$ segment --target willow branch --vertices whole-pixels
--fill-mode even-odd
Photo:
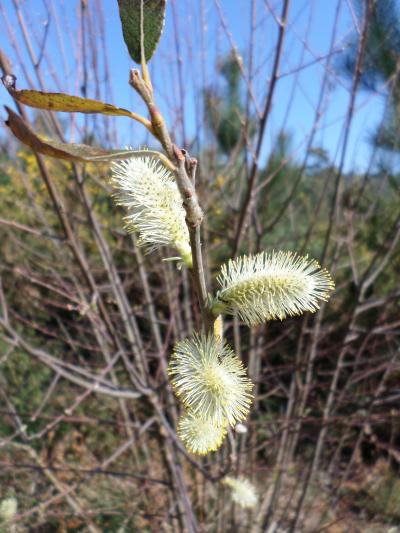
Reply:
[[[194,285],[197,293],[204,326],[207,330],[212,327],[212,316],[208,308],[207,290],[202,258],[200,228],[204,214],[199,202],[194,183],[194,179],[197,163],[195,159],[190,158],[185,149],[180,149],[172,143],[171,138],[162,115],[155,104],[152,91],[137,69],[131,70],[129,83],[141,97],[148,109],[151,119],[154,134],[162,145],[171,163],[175,165],[175,173],[176,182],[182,198],[186,216],[186,221],[189,232],[193,263],[191,270]]]

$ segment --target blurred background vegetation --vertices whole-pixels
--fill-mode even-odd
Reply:
[[[227,338],[246,364],[257,391],[246,434],[236,434],[233,445],[238,459],[230,466],[232,442],[194,465],[174,447],[158,422],[147,399],[119,398],[91,390],[89,384],[103,371],[104,387],[132,390],[128,364],[136,350],[145,355],[153,387],[172,425],[177,409],[165,378],[165,365],[174,342],[189,335],[201,321],[189,275],[159,254],[143,255],[134,238],[123,231],[122,213],[112,204],[108,164],[77,165],[48,158],[40,160],[3,130],[0,151],[0,272],[2,288],[0,338],[0,502],[14,497],[18,506],[14,522],[3,527],[4,532],[101,531],[187,531],[172,467],[180,468],[199,531],[400,532],[400,427],[399,422],[400,270],[399,75],[400,41],[399,6],[395,0],[334,2],[336,11],[346,11],[349,23],[338,37],[336,17],[328,21],[333,40],[327,56],[316,52],[321,71],[309,129],[273,118],[273,110],[303,88],[297,74],[307,75],[308,57],[291,66],[292,89],[279,86],[296,33],[296,15],[301,7],[315,13],[315,3],[292,2],[284,35],[279,24],[286,2],[201,2],[193,10],[176,0],[168,6],[167,27],[153,71],[169,73],[163,86],[159,73],[154,75],[156,93],[165,106],[177,141],[199,159],[197,186],[206,217],[203,226],[203,249],[211,288],[220,265],[235,254],[277,249],[292,250],[314,257],[332,272],[337,290],[319,313],[247,329],[235,318],[225,324]],[[63,27],[64,4],[50,6],[46,1],[47,23],[35,27],[37,1],[6,2],[0,9],[5,29],[0,41],[4,61],[25,70],[18,83],[47,90],[47,79],[65,91],[67,72],[60,74],[61,60],[43,36],[49,23],[56,25],[65,45],[77,43],[75,94],[89,97],[112,96],[114,54],[103,55],[107,31],[107,2],[74,1],[78,35]],[[111,118],[76,118],[36,111],[28,115],[35,131],[49,137],[65,136],[94,145],[121,145],[127,140]],[[228,468],[253,480],[260,494],[260,505],[251,513],[234,506],[216,478]],[[384,103],[377,122],[365,123],[362,148],[349,137],[360,98],[373,99],[377,94]],[[209,47],[214,49],[213,77],[203,76],[197,91],[187,88],[191,54],[202,64]],[[320,134],[328,112],[340,121],[341,133],[335,145]],[[254,38],[240,42],[240,9],[248,10]],[[268,56],[261,56],[257,41],[272,24]],[[331,95],[340,82],[347,90],[346,106],[341,108]],[[69,234],[55,206],[54,189],[69,222]],[[364,165],[350,163],[349,149],[363,151]],[[249,222],[240,238],[241,214],[248,207]],[[305,32],[301,46],[306,50],[313,34]],[[288,45],[281,57],[277,54],[280,38]],[[207,16],[218,32],[206,32]],[[221,32],[227,37],[223,47],[215,36]],[[11,26],[15,16],[21,33]],[[187,110],[191,99],[196,113]]]

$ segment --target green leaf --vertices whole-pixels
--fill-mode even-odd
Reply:
[[[143,3],[144,54],[146,62],[150,60],[154,53],[160,38],[164,25],[166,4],[166,0],[118,0],[119,9],[123,32],[123,36],[129,52],[133,60],[140,65],[141,61],[141,4]]]
[[[25,121],[17,114],[5,105],[8,114],[8,118],[6,124],[17,138],[24,144],[28,146],[37,153],[60,159],[78,162],[103,162],[126,159],[138,156],[138,152],[134,150],[106,150],[101,148],[80,144],[69,144],[47,139],[37,135]]]
[[[62,93],[50,93],[32,90],[16,90],[15,86],[16,78],[12,75],[6,75],[1,78],[4,85],[12,97],[13,97],[20,103],[36,108],[54,111],[69,112],[78,112],[90,114],[94,113],[98,113],[107,115],[135,117],[131,111],[98,101],[69,95]]]

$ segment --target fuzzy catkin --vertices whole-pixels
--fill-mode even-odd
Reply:
[[[172,173],[161,164],[156,158],[143,156],[112,164],[112,175],[111,184],[117,192],[114,196],[117,204],[122,206],[128,211],[124,218],[126,229],[131,232],[137,232],[139,236],[138,244],[142,246],[149,252],[166,245],[173,247],[178,251],[183,261],[190,267],[192,262],[188,231],[186,223],[182,199]]]
[[[178,426],[178,435],[189,451],[195,454],[204,455],[212,451],[216,451],[221,445],[227,433],[227,425],[217,425],[208,419],[202,419],[190,412],[188,412],[181,417]]]
[[[213,310],[215,314],[222,313],[232,314],[237,312],[242,320],[250,326],[259,324],[267,320],[276,319],[282,319],[309,311],[313,312],[318,309],[320,300],[326,301],[335,286],[328,272],[320,267],[317,261],[289,252],[271,252],[270,254],[262,252],[253,256],[243,256],[229,262],[223,266],[217,280],[221,287],[213,304]]]
[[[230,477],[228,476],[223,479],[222,483],[231,489],[231,496],[233,501],[239,505],[244,508],[251,508],[255,507],[258,501],[258,497],[256,489],[252,483],[247,479],[242,477],[236,478]]]
[[[195,334],[192,338],[176,343],[168,368],[168,372],[175,392],[187,409],[199,418],[210,421],[216,425],[224,425],[228,422],[231,426],[247,417],[252,400],[251,390],[253,386],[240,359],[233,352],[229,345],[216,338],[212,334],[199,336]]]

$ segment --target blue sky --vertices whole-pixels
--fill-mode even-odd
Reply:
[[[233,41],[242,55],[245,73],[248,65],[248,45],[251,33],[251,0],[174,0],[175,18],[171,1],[169,3],[165,30],[155,57],[151,62],[151,69],[160,107],[166,115],[178,142],[182,142],[182,125],[173,121],[181,101],[176,57],[175,22],[182,62],[184,125],[185,136],[190,140],[202,133],[198,120],[201,107],[201,89],[203,84],[216,85],[222,83],[217,75],[216,60],[229,50]],[[263,158],[267,156],[276,135],[283,128],[292,131],[294,156],[301,160],[303,147],[311,128],[325,70],[324,56],[328,53],[333,31],[335,27],[335,50],[343,49],[354,31],[354,19],[350,9],[355,0],[292,0],[280,72],[283,76],[279,79],[263,146]],[[108,88],[102,83],[104,76],[103,49],[96,58],[100,65],[100,82],[89,72],[88,97],[99,97],[117,105],[145,113],[143,107],[127,83],[129,69],[134,65],[127,52],[122,36],[116,0],[88,0],[91,22],[95,35],[103,19],[104,24],[111,82]],[[82,84],[82,69],[76,60],[81,43],[79,35],[78,10],[80,1],[74,0],[47,1],[53,10],[46,43],[46,52],[51,61],[51,70],[44,56],[40,67],[46,90],[63,90],[78,95]],[[277,25],[273,15],[281,11],[281,0],[257,0],[256,5],[256,29],[253,33],[255,76],[253,82],[253,90],[261,109],[269,82],[277,34]],[[326,102],[314,145],[324,147],[337,162],[350,95],[350,81],[338,75],[335,69],[340,53],[332,61]],[[355,115],[350,132],[350,139],[345,168],[362,171],[368,166],[371,150],[367,138],[379,122],[383,109],[383,99],[381,95],[361,92],[357,95]],[[1,0],[0,23],[4,29],[0,37],[0,46],[12,60],[19,87],[30,86],[10,39],[12,35],[20,49],[24,64],[29,64],[28,55],[12,0]],[[42,0],[20,1],[28,32],[36,33],[37,41],[32,37],[33,53],[38,54],[48,16]],[[142,145],[146,140],[141,129],[126,118],[115,119],[120,145]],[[11,104],[5,89],[0,88],[1,103]],[[33,87],[40,88],[32,68],[28,68]],[[228,36],[221,27],[221,12],[228,29]],[[79,134],[72,128],[70,132],[73,140],[79,140]]]

